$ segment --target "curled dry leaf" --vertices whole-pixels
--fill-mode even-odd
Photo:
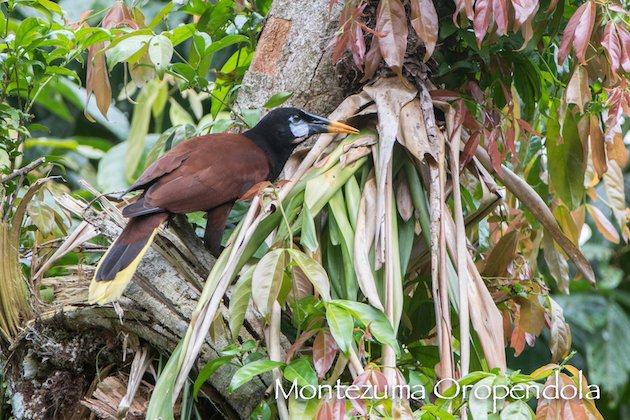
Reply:
[[[522,298],[518,300],[520,307],[519,327],[525,332],[537,336],[540,334],[545,324],[545,309],[540,303],[537,295],[531,295],[526,298]]]
[[[427,61],[433,53],[438,37],[438,18],[436,10],[432,0],[411,0],[411,24],[418,37],[423,41],[426,51],[424,57],[424,61]]]

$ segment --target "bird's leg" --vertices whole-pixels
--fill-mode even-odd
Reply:
[[[204,241],[205,245],[213,256],[218,257],[221,251],[221,242],[227,219],[233,204],[234,203],[230,202],[211,209],[207,211],[207,221],[206,230],[204,236]]]

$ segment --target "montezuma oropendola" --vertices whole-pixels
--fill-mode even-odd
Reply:
[[[233,203],[254,185],[263,181],[273,181],[280,173],[291,153],[300,142],[312,135],[319,133],[358,133],[356,129],[347,125],[308,113],[296,108],[279,108],[270,112],[253,128],[241,134],[212,134],[191,138],[179,144],[147,168],[138,179],[126,192],[142,190],[138,200],[126,206],[122,212],[129,222],[98,264],[89,291],[89,302],[102,304],[118,299],[130,281],[141,259],[151,244],[158,229],[172,214],[183,214],[198,211],[207,211],[207,224],[204,240],[211,253],[217,257],[220,251],[222,236],[227,218]]]

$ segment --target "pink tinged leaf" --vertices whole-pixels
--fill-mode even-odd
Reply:
[[[86,83],[86,92],[87,96],[84,113],[87,119],[94,123],[94,119],[87,113],[87,106],[93,93],[95,95],[97,106],[102,115],[106,117],[112,98],[112,92],[104,54],[98,54],[98,52],[105,48],[104,43],[100,42],[89,47]]]
[[[116,1],[112,6],[104,17],[101,23],[101,27],[106,29],[115,28],[119,27],[122,23],[125,23],[134,29],[138,29],[140,27],[134,22],[134,18],[132,10],[122,1]]]
[[[630,72],[630,32],[622,25],[618,25],[616,28],[618,33],[622,50],[621,61],[621,66],[625,72]]]
[[[461,97],[461,94],[456,92],[444,89],[438,89],[429,91],[430,95],[433,100],[442,101],[450,101],[462,98]]]
[[[346,408],[346,400],[344,399],[339,399],[335,397],[333,400],[332,409],[333,419],[336,420],[342,420],[345,418]]]
[[[438,18],[436,10],[432,0],[411,0],[411,24],[418,37],[423,41],[426,51],[424,57],[424,61],[426,61],[430,58],[434,51],[438,36]]]
[[[615,27],[616,26],[612,20],[606,25],[602,39],[601,44],[604,48],[609,58],[611,66],[611,70],[615,78],[617,72],[621,66],[621,46],[620,41],[617,35],[617,31]]]
[[[332,56],[332,63],[336,64],[340,59],[348,45],[350,36],[350,27],[352,16],[353,2],[347,2],[340,14],[340,21],[341,25],[334,41],[334,48]]]
[[[575,70],[571,78],[567,87],[565,100],[567,104],[573,103],[577,105],[581,113],[583,113],[585,105],[592,99],[588,79],[588,73],[585,66],[578,65]]]
[[[380,51],[385,61],[394,72],[400,75],[402,70],[407,43],[408,29],[405,10],[400,0],[381,0],[378,4],[376,30],[380,35],[379,42]]]
[[[573,44],[576,56],[582,64],[586,64],[585,55],[586,57],[586,52],[594,26],[596,14],[596,4],[590,1],[585,3],[587,6],[578,23],[575,32]]]
[[[616,4],[608,4],[608,9],[612,11],[613,11],[627,15],[630,15],[630,11],[626,10],[620,6]]]
[[[354,22],[353,26],[349,41],[351,43],[351,47],[349,48],[352,52],[354,63],[359,67],[363,66],[366,50],[365,41],[363,31],[360,25]]]
[[[465,6],[466,16],[471,22],[474,18],[475,14],[473,8],[473,0],[465,0]]]
[[[568,56],[575,36],[576,29],[581,18],[588,6],[588,1],[578,8],[570,19],[564,31],[560,46],[558,52],[558,62],[561,66]]]
[[[319,379],[323,378],[329,370],[333,363],[337,354],[338,347],[330,332],[323,330],[315,337],[313,348],[313,363]]]
[[[596,207],[591,205],[587,205],[587,209],[589,213],[593,219],[599,232],[604,236],[604,238],[613,243],[618,244],[620,240],[619,234],[613,225],[600,209]]]
[[[388,384],[387,379],[383,373],[376,369],[370,369],[370,377],[369,381],[376,391],[380,394],[385,392],[388,388]]]
[[[477,42],[479,48],[483,39],[487,33],[490,21],[491,13],[491,7],[490,0],[477,0],[475,3],[474,11],[474,15],[473,26]]]
[[[507,34],[508,22],[508,0],[492,0],[492,6],[494,19],[497,25],[497,30],[500,35],[504,35]]]
[[[311,331],[306,331],[302,333],[290,347],[287,352],[286,359],[287,365],[291,361],[296,352],[300,350],[303,346],[318,330],[309,330]]]
[[[526,21],[531,20],[534,16],[539,7],[539,3],[538,0],[512,0],[512,4],[514,8],[514,31],[516,32]]]
[[[319,405],[316,415],[315,419],[318,420],[332,420],[334,419],[332,406],[330,404],[327,400],[322,400]]]

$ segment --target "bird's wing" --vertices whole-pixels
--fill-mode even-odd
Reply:
[[[180,143],[150,165],[127,191],[128,192],[147,188],[151,184],[161,177],[175,170],[193,154],[200,144],[208,140],[208,136],[201,136],[186,140]]]
[[[145,191],[144,206],[163,209],[173,213],[184,213],[208,210],[237,199],[253,185],[267,179],[270,173],[269,161],[264,151],[245,136],[229,135],[215,135],[203,142],[198,141],[194,152],[188,156],[185,163],[159,178]]]

